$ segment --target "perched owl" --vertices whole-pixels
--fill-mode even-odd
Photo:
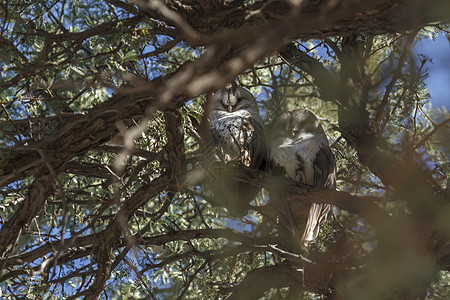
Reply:
[[[212,136],[212,142],[217,160],[219,160],[222,167],[239,164],[256,169],[265,169],[268,159],[268,148],[262,122],[256,100],[249,91],[241,87],[236,87],[228,86],[218,91],[213,95],[211,100],[210,125]],[[236,216],[242,216],[246,214],[249,204],[256,196],[261,189],[257,186],[251,185],[250,183],[239,181],[234,178],[224,178],[220,177],[220,172],[214,172],[219,176],[214,182],[210,184],[215,195],[228,210],[231,215]]]
[[[290,178],[298,182],[316,187],[327,187],[331,189],[335,189],[336,177],[334,156],[329,147],[328,140],[319,121],[314,114],[307,110],[301,109],[282,113],[272,124],[270,131],[270,142],[271,164],[274,173],[279,172],[283,173]],[[331,208],[331,205],[325,204],[309,204],[305,203],[303,213],[299,213],[298,209],[290,215],[289,208],[289,203],[284,203],[284,214],[289,214],[295,223],[296,230],[300,230],[301,238],[301,245],[303,249],[307,249],[308,245],[316,239],[320,228],[327,219],[327,215]]]

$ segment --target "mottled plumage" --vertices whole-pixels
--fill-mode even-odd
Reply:
[[[272,124],[270,131],[270,143],[271,163],[275,173],[279,172],[283,173],[297,182],[317,187],[325,186],[331,189],[335,189],[336,176],[334,155],[330,149],[327,138],[319,121],[310,111],[301,109],[296,111],[285,112],[278,116]],[[303,230],[302,241],[302,245],[306,248],[308,244],[316,239],[320,228],[326,220],[328,212],[330,211],[331,205],[325,204],[314,204],[310,205],[305,203],[304,212],[299,214],[297,209],[293,218],[297,229]],[[289,208],[289,203],[285,206]]]
[[[217,91],[212,97],[210,117],[210,127],[212,134],[212,140],[218,160],[227,165],[239,164],[256,169],[264,169],[268,158],[267,144],[264,133],[262,122],[256,101],[252,94],[247,90],[242,87],[229,87]],[[217,178],[216,182],[211,185],[216,198],[220,200],[233,216],[243,216],[247,211],[249,203],[254,199],[259,192],[260,188],[245,182],[239,181],[233,178]]]

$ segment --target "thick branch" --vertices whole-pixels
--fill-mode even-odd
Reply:
[[[33,219],[38,213],[44,204],[49,195],[53,192],[52,185],[52,176],[46,172],[35,179],[30,188],[27,197],[17,209],[16,213],[1,227],[0,234],[0,258],[4,255],[9,246],[16,242],[24,229],[28,227]]]
[[[170,167],[171,178],[174,180],[181,170],[184,165],[185,159],[184,134],[184,130],[182,124],[181,113],[180,108],[176,110],[166,110],[164,114],[166,126],[166,131],[168,142],[166,147],[168,156],[168,164]]]
[[[215,33],[220,32],[221,40],[226,40],[233,35],[234,40],[247,40],[247,36],[253,36],[266,32],[277,22],[284,22],[289,15],[295,15],[296,23],[292,25],[292,32],[296,38],[306,39],[345,35],[362,32],[377,34],[399,32],[422,26],[434,21],[445,21],[449,19],[449,15],[441,12],[448,11],[449,4],[444,1],[435,0],[431,1],[420,0],[416,1],[399,0],[357,1],[315,1],[311,0],[301,1],[300,7],[294,7],[282,0],[268,1],[260,1],[244,6],[241,1],[201,1],[194,4],[188,4],[173,0],[164,1],[166,6],[178,14],[195,30],[199,33]],[[349,12],[339,19],[329,18],[331,13],[337,15],[344,11]],[[308,20],[313,26],[299,26],[304,20]],[[159,17],[154,11],[148,11],[152,16]],[[201,36],[199,40],[205,40]],[[425,9],[432,7],[436,9]]]

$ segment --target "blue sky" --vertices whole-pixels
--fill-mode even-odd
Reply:
[[[432,98],[431,102],[433,106],[444,106],[450,111],[450,44],[446,37],[440,33],[435,40],[429,39],[425,39],[417,43],[414,49],[415,54],[423,53],[432,59],[432,63],[427,63],[428,72],[429,76],[426,80],[427,85]]]

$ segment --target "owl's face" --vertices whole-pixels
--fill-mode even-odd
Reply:
[[[231,113],[240,110],[244,109],[248,110],[249,109],[253,110],[257,112],[258,108],[256,101],[252,94],[247,90],[243,88],[239,87],[227,87],[217,91],[213,96],[212,101],[212,110],[221,111],[225,111]]]
[[[286,112],[282,113],[274,122],[272,128],[272,133],[273,137],[277,137],[282,136],[291,138],[295,138],[307,134],[324,134],[323,129],[319,121],[314,114],[307,110],[300,109],[294,111]]]

